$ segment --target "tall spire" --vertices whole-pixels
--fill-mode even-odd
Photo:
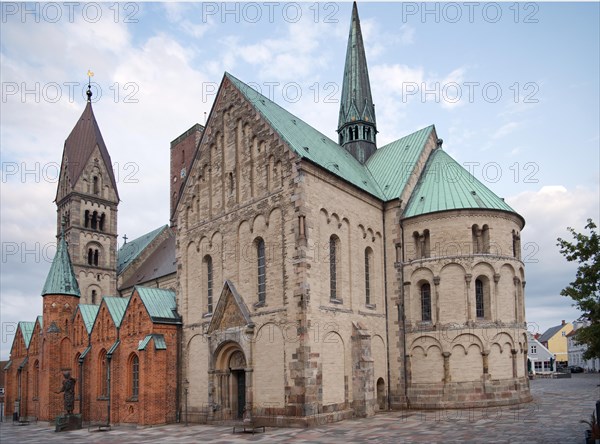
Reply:
[[[376,125],[374,105],[372,99],[366,59],[362,35],[356,2],[354,1],[346,55],[342,93],[338,125],[339,143],[363,164],[376,151]]]
[[[80,293],[78,284],[71,262],[64,234],[64,219],[63,221],[61,231],[56,253],[42,291],[42,296],[51,294],[70,295],[79,297]]]

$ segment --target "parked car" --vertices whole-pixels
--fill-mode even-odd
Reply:
[[[578,366],[569,366],[569,371],[572,373],[583,373],[584,371],[584,369],[582,367]]]

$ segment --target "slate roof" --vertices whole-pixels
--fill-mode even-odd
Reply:
[[[30,344],[33,333],[34,328],[35,326],[35,322],[21,321],[18,323],[18,327],[21,331],[24,341],[26,348],[28,349]]]
[[[164,229],[169,229],[168,225],[164,225],[133,240],[126,243],[118,250],[117,259],[117,274],[121,274],[140,254]]]
[[[126,281],[121,286],[123,289],[159,278],[166,275],[176,273],[176,246],[174,234],[170,233],[139,266],[137,266],[134,274]]]
[[[100,307],[99,305],[89,304],[79,304],[76,309],[80,311],[85,327],[89,335],[90,334]]]
[[[118,194],[110,156],[102,137],[98,124],[94,115],[91,102],[88,101],[84,110],[78,121],[66,140],[64,146],[63,162],[66,162],[66,167],[72,188],[75,186],[96,146],[98,146],[102,159],[106,167],[113,188],[118,198]]]
[[[538,339],[539,342],[542,343],[546,342],[553,337],[559,331],[565,326],[562,324],[556,326],[548,328]]]
[[[134,289],[139,295],[152,321],[159,323],[180,323],[182,318],[177,314],[176,297],[175,292],[172,290],[145,287],[141,286],[135,286]]]
[[[58,242],[57,250],[44,285],[42,292],[42,296],[49,294],[56,294],[80,296],[80,292],[77,280],[74,273],[69,254],[67,245],[62,232]]]
[[[408,217],[448,210],[472,208],[499,210],[516,213],[509,205],[491,191],[444,151],[436,148],[431,154],[410,199],[403,216]]]

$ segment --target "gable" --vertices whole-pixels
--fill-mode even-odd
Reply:
[[[250,313],[245,303],[238,293],[231,281],[226,280],[222,291],[207,331],[209,333],[214,331],[227,330],[228,328],[243,327],[251,323]]]
[[[180,323],[180,318],[176,310],[176,296],[173,290],[136,286],[134,289],[134,294],[137,293],[151,320],[156,323]]]

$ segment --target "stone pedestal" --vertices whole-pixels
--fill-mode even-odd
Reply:
[[[60,432],[64,431],[77,430],[82,428],[82,414],[68,414],[66,415],[57,416],[55,422],[56,427],[54,432]]]

